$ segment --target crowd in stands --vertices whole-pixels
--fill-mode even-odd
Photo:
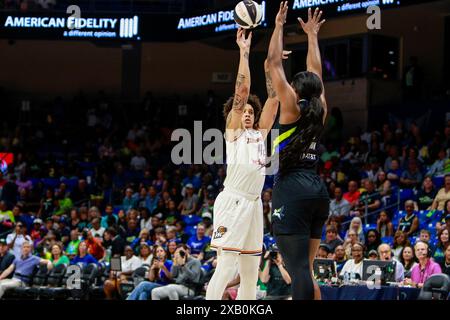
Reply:
[[[60,265],[85,267],[94,263],[105,275],[101,283],[97,283],[106,298],[151,299],[179,299],[187,296],[192,298],[202,293],[215,268],[216,255],[209,245],[213,232],[214,200],[223,187],[226,171],[225,165],[173,165],[170,160],[172,126],[159,121],[164,108],[161,103],[154,114],[155,100],[149,94],[138,109],[129,112],[127,120],[135,125],[128,126],[123,121],[123,109],[119,112],[105,96],[101,95],[91,102],[79,97],[72,103],[90,107],[65,109],[67,103],[57,98],[47,110],[45,122],[40,126],[4,123],[0,131],[0,152],[14,153],[14,161],[0,175],[0,298],[10,290],[27,284],[36,266],[45,264],[49,271]],[[340,273],[361,274],[361,259],[371,258],[399,260],[397,280],[412,285],[423,284],[425,277],[439,271],[449,274],[450,258],[449,240],[450,220],[450,123],[445,123],[433,133],[413,123],[387,123],[378,130],[356,133],[344,139],[335,109],[327,127],[319,171],[330,192],[330,216],[324,228],[323,242],[317,256],[335,259]],[[265,237],[258,288],[258,297],[268,299],[289,297],[290,279],[270,232],[271,192],[273,178],[268,175],[262,196],[265,226]],[[240,277],[236,277],[228,286],[223,298],[235,299]],[[120,258],[122,270],[113,270],[112,258]],[[136,270],[144,270],[139,283],[133,281]]]

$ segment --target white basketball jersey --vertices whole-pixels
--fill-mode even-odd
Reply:
[[[252,194],[259,195],[262,191],[265,179],[265,171],[266,151],[264,139],[260,131],[252,129],[245,129],[242,133],[235,141],[231,142],[226,140],[227,172],[226,178],[224,182],[224,186],[244,192]]]

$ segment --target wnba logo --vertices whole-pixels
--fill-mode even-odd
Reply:
[[[136,15],[132,18],[124,18],[120,19],[120,38],[132,38],[138,34],[138,27],[139,19]]]

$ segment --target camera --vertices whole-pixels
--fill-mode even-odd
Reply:
[[[271,259],[275,260],[277,258],[278,252],[276,251],[270,251],[270,254],[269,255]]]
[[[186,255],[185,251],[181,250],[179,253],[180,257],[184,258]]]
[[[279,250],[276,244],[272,244],[274,245],[271,245],[269,249],[270,251],[269,255],[270,259],[276,260],[275,259],[277,258],[279,251]]]

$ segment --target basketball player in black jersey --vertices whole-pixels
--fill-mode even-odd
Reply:
[[[313,12],[309,9],[307,22],[299,21],[308,38],[307,71],[296,74],[290,84],[286,79],[281,58],[283,43],[283,27],[285,23],[288,9],[287,1],[281,3],[269,48],[268,57],[269,69],[275,91],[280,101],[279,136],[274,142],[274,151],[279,153],[279,169],[275,179],[273,194],[272,230],[281,253],[286,263],[287,269],[292,279],[292,296],[293,300],[320,299],[320,289],[312,277],[312,266],[314,257],[319,247],[323,225],[329,213],[329,197],[325,185],[317,174],[316,166],[319,160],[318,147],[326,116],[326,103],[322,78],[321,58],[318,43],[318,33],[324,21],[320,20],[322,12],[317,9]]]

